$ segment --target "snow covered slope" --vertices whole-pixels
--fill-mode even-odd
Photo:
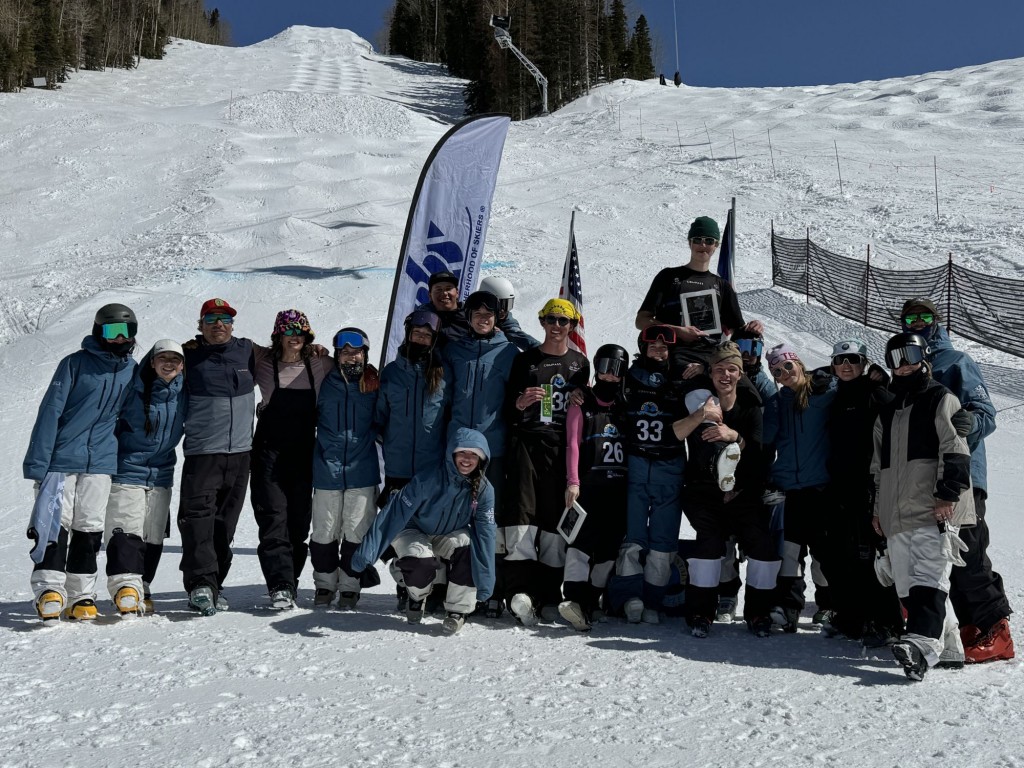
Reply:
[[[190,337],[201,300],[221,295],[239,309],[237,333],[266,341],[275,312],[294,305],[307,312],[322,339],[344,325],[360,324],[379,345],[409,200],[426,154],[461,111],[461,87],[437,67],[382,56],[347,31],[295,27],[263,43],[238,50],[175,42],[164,59],[131,72],[81,73],[59,91],[0,94],[0,154],[5,158],[0,213],[0,418],[8,449],[0,474],[0,766],[13,765],[522,766],[631,765],[1017,765],[1024,750],[1022,668],[1015,662],[931,675],[921,686],[909,686],[886,654],[862,658],[858,646],[805,631],[758,642],[736,623],[699,642],[681,633],[678,620],[654,628],[608,623],[581,637],[564,626],[469,625],[457,638],[442,638],[437,621],[412,629],[391,612],[390,581],[364,598],[357,614],[266,611],[250,507],[244,510],[227,594],[232,612],[198,620],[184,609],[174,532],[157,581],[158,616],[41,630],[31,616],[25,527],[33,493],[19,466],[39,401],[58,359],[77,348],[98,305],[118,299],[137,309],[143,350],[159,337]],[[739,200],[739,288],[748,313],[766,321],[770,340],[788,340],[818,364],[852,325],[769,288],[769,226],[794,237],[805,231],[838,253],[861,254],[869,241],[878,263],[900,267],[939,264],[947,252],[980,269],[1021,276],[1024,261],[1024,60],[895,80],[813,88],[741,90],[660,87],[653,82],[608,84],[548,118],[512,125],[496,194],[484,269],[517,283],[517,312],[524,323],[558,288],[571,208],[576,207],[589,342],[634,344],[632,318],[655,271],[684,258],[686,226],[698,214],[723,218],[731,196]],[[991,552],[1015,604],[1024,606],[1024,533],[1014,522],[1023,486],[1014,448],[1024,436],[1023,409],[1004,411],[989,447]]]

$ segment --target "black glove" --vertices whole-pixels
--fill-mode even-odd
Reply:
[[[950,419],[958,435],[964,438],[973,430],[975,421],[973,413],[961,407]]]

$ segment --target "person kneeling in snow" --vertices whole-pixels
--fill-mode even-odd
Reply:
[[[948,597],[952,564],[964,562],[960,554],[968,548],[958,537],[959,527],[975,523],[970,476],[970,453],[964,438],[958,432],[952,420],[960,409],[959,401],[948,389],[932,379],[929,364],[925,361],[927,342],[917,334],[901,332],[888,341],[884,359],[894,374],[888,388],[894,399],[881,407],[873,432],[874,451],[871,467],[875,490],[873,528],[887,539],[887,552],[875,563],[880,582],[894,584],[907,613],[906,633],[893,646],[893,654],[909,679],[921,681],[930,666],[963,666],[964,654],[955,615]]]
[[[443,624],[445,634],[457,634],[476,604],[489,598],[494,586],[495,521],[493,488],[484,475],[490,455],[486,440],[476,429],[459,428],[449,440],[446,459],[443,468],[416,473],[411,482],[390,498],[352,557],[350,575],[356,577],[375,562],[390,544],[397,553],[396,561],[409,594],[407,618],[412,625],[421,621],[425,601],[430,592],[439,559],[446,568],[448,587],[444,603],[447,614]]]

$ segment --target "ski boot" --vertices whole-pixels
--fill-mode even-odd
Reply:
[[[442,628],[443,634],[450,636],[456,634],[461,630],[465,623],[465,616],[461,613],[449,611],[443,621]]]
[[[208,586],[200,586],[195,588],[189,593],[188,604],[191,609],[203,616],[212,616],[218,611],[215,603],[213,589]]]
[[[53,590],[49,590],[42,593],[36,601],[35,606],[39,617],[44,621],[50,621],[59,619],[64,608],[65,601],[63,596],[59,593]]]
[[[589,631],[593,628],[591,622],[583,608],[578,602],[572,601],[562,601],[558,607],[558,611],[562,618],[566,620],[576,631],[583,632]]]
[[[65,609],[64,615],[66,619],[85,621],[94,620],[98,617],[98,612],[94,601],[90,599],[84,599],[78,601]]]
[[[115,592],[114,601],[115,606],[121,615],[128,615],[137,614],[144,611],[141,607],[141,600],[138,590],[132,586],[123,586]]]

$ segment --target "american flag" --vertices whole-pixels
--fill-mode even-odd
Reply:
[[[569,335],[569,347],[586,355],[586,349],[583,313],[583,302],[580,269],[574,231],[575,212],[573,210],[570,227],[569,243],[559,296],[569,301],[581,315],[578,325]]]

